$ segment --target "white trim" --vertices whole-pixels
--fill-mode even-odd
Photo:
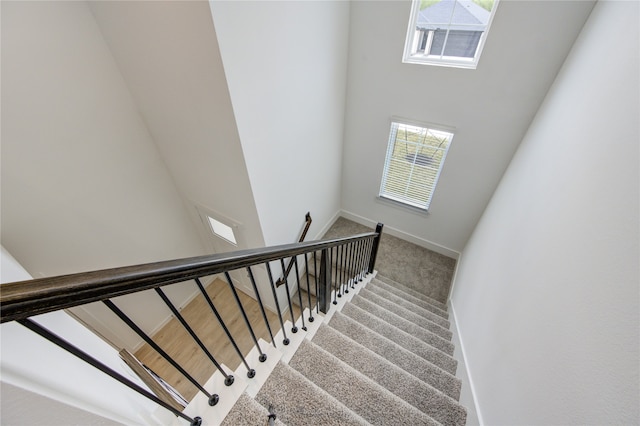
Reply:
[[[341,215],[341,210],[338,210],[319,232],[318,232],[314,238],[314,240],[317,240],[322,238],[331,227],[338,219]]]
[[[468,378],[469,389],[473,400],[478,421],[481,426],[485,424],[483,419],[474,384],[471,372],[468,367],[467,357],[465,347],[462,338],[454,305],[452,300],[450,299],[449,304],[451,308],[451,312],[453,317],[453,321],[455,325],[457,341],[453,343],[460,348],[462,358],[459,363],[466,374],[466,378]],[[459,374],[455,375],[460,378]]]
[[[460,256],[460,252],[441,245],[437,243],[418,237],[392,227],[385,225],[383,232],[425,248],[457,260]],[[350,212],[343,210],[341,212],[341,216],[345,218],[366,226],[374,228],[377,224],[377,222]]]
[[[451,300],[455,286],[457,276],[458,272],[459,266],[460,265],[462,260],[463,252],[458,255],[455,268],[454,269],[454,273],[452,278],[451,285],[447,299],[447,300]]]

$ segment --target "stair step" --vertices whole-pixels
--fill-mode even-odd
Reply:
[[[374,304],[394,313],[399,316],[436,333],[449,340],[451,340],[452,334],[449,328],[450,326],[448,321],[443,319],[435,314],[429,312],[428,315],[422,316],[413,312],[370,291],[369,292],[365,286],[358,294],[364,299]]]
[[[342,313],[347,316],[401,346],[413,352],[446,371],[454,375],[457,367],[457,361],[451,355],[405,332],[379,318],[352,304],[348,304],[342,309]]]
[[[377,317],[411,335],[437,348],[450,355],[453,355],[455,347],[451,341],[446,339],[441,336],[414,323],[401,317],[394,313],[369,301],[356,294],[351,301],[352,304]]]
[[[318,330],[312,341],[325,350],[396,395],[445,426],[464,426],[466,421],[466,409],[454,399],[431,386],[377,354],[328,326],[322,325]]]
[[[414,353],[398,345],[394,342],[348,317],[340,312],[336,312],[328,324],[329,326],[377,354],[391,361],[396,365],[449,396],[457,400],[459,399],[461,384],[460,380],[450,373],[440,368]]]
[[[419,306],[424,307],[429,306],[434,307],[442,311],[448,312],[447,306],[441,303],[429,298],[425,296],[428,300],[424,300],[423,298],[419,298],[405,291],[387,283],[379,279],[374,279],[372,284],[374,284],[411,302]]]
[[[378,286],[372,285],[369,288],[369,292],[370,291],[388,299],[389,300],[402,306],[409,310],[421,315],[424,315],[425,312],[430,312],[439,316],[444,319],[448,321],[448,312],[442,310],[434,306],[426,304],[429,307],[419,306]]]
[[[439,308],[443,310],[447,310],[447,305],[409,287],[382,275],[378,274],[375,278],[390,286],[413,296],[426,302],[430,303]]]
[[[290,362],[289,365],[301,373],[311,381],[330,394],[370,423],[374,425],[437,425],[438,423],[419,410],[357,371],[326,351],[309,341],[304,341]]]
[[[278,419],[289,426],[324,425],[364,425],[368,424],[365,420],[356,414],[339,401],[310,381],[294,369],[279,361],[271,375],[260,391],[256,396],[256,401],[265,407],[273,406]]]
[[[243,393],[224,420],[221,424],[221,426],[251,426],[268,424],[267,423],[269,411],[255,400],[245,393]],[[274,424],[277,426],[286,426],[276,417]]]

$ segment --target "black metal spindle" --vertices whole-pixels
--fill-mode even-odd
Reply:
[[[353,288],[355,284],[356,278],[356,270],[357,248],[357,242],[350,243],[352,244],[351,251],[351,288]]]
[[[291,341],[287,338],[281,311],[280,305],[278,299],[274,282],[273,277],[270,266],[268,262],[265,263],[274,299],[283,336],[283,344],[288,345]]]
[[[342,297],[342,292],[343,288],[342,284],[343,280],[342,278],[344,275],[344,245],[340,245],[338,248],[340,249],[340,272],[338,275],[338,297]]]
[[[247,369],[247,377],[251,378],[255,377],[256,371],[249,366],[245,358],[230,332],[224,321],[220,315],[213,302],[205,290],[199,278],[195,278],[194,280],[203,296],[207,302],[209,306],[226,335],[236,352]]]
[[[219,401],[219,395],[215,394],[211,394],[180,365],[169,355],[139,327],[123,312],[110,300],[103,300],[104,304],[148,344],[168,362],[175,368],[195,386],[207,396],[209,405],[212,406],[216,405]]]
[[[335,305],[337,304],[337,295],[338,291],[337,288],[338,282],[337,278],[338,268],[337,262],[338,252],[338,248],[337,246],[330,249],[331,251],[331,256],[332,262],[333,262],[335,258],[335,265],[334,270],[332,274],[332,278],[333,278],[335,274],[335,280],[331,280],[333,281],[333,299],[334,299],[332,303]],[[334,252],[335,250],[335,254],[334,256]]]
[[[316,251],[313,252],[314,266],[314,271],[315,285],[316,293],[315,291],[316,297],[316,311],[319,315],[320,310],[319,307],[319,298],[318,273],[318,265],[317,260]]]
[[[358,268],[358,280],[360,283],[363,279],[363,261],[366,241],[362,239],[359,243],[359,247]]]
[[[162,290],[159,288],[155,288],[155,290],[168,307],[190,335],[212,362],[225,378],[224,382],[226,386],[232,385],[234,381],[233,375],[227,373],[216,360],[204,344],[177,309]]]
[[[297,333],[298,329],[296,325],[296,321],[295,321],[293,309],[290,295],[290,291],[288,285],[288,280],[286,276],[284,277],[285,289],[291,318],[292,324],[292,330],[291,328],[292,333]],[[281,265],[284,270],[284,260],[280,258]]]
[[[311,300],[311,290],[309,276],[310,273],[309,270],[307,254],[304,254],[305,264],[305,271],[307,286],[307,291],[309,310],[310,310],[309,317],[309,322],[313,322],[315,319],[313,316],[313,310]]]
[[[351,257],[352,247],[350,242],[346,246],[346,268],[345,289],[344,293],[349,293],[350,279],[350,273],[351,275],[350,268]]]
[[[192,426],[198,426],[202,424],[202,419],[199,417],[191,418],[160,399],[155,395],[136,384],[82,350],[32,320],[28,318],[19,320],[17,322],[68,352],[84,361],[128,387],[170,411],[175,415],[189,421]]]
[[[235,287],[228,272],[225,272],[224,274],[227,281],[242,315],[249,332],[259,353],[261,357],[266,357],[260,346],[252,327]]]
[[[257,287],[253,273],[250,266],[246,268],[251,282],[264,320],[274,348],[276,347],[276,345],[272,332],[264,307],[262,300]],[[259,361],[262,362],[266,361],[267,357],[265,353],[264,356],[259,356]]]
[[[351,243],[350,246],[349,270],[349,282],[352,289],[353,287],[354,268],[355,250],[355,243]]]
[[[298,264],[297,260],[297,256],[294,256],[293,258],[295,273],[296,271],[296,280],[298,291],[298,295],[300,306],[302,325],[302,330],[307,331],[307,328],[305,324],[304,317],[304,307],[302,301],[301,289],[300,284],[300,278]]]

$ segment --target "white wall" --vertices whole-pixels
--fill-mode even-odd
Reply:
[[[243,247],[264,247],[264,241],[239,138],[210,9],[207,1],[167,2],[92,2],[90,7],[162,156],[184,199],[193,220],[205,235],[210,230],[202,223],[195,207],[200,206],[240,225]]]
[[[593,2],[551,1],[505,1],[500,3],[477,69],[473,70],[401,63],[410,9],[410,1],[356,2],[351,3],[349,66],[343,172],[342,208],[351,213],[386,225],[424,240],[427,247],[448,255],[463,248],[564,59],[592,7]],[[428,215],[423,215],[377,201],[392,116],[457,128]]]
[[[639,3],[601,1],[595,7],[477,227],[462,254],[452,298],[481,417],[485,424],[638,424],[639,354],[639,168],[640,64]]]
[[[340,208],[341,157],[346,83],[349,3],[345,2],[213,1],[211,7],[242,146],[266,245],[293,243],[299,236],[306,212],[310,211],[314,220],[307,239],[314,238],[334,219]]]
[[[74,414],[73,422],[84,420],[93,424],[154,424],[170,421],[172,414],[139,394],[19,324],[10,322],[1,325],[0,330],[2,339],[1,352],[2,386],[2,424],[67,424]],[[58,335],[140,386],[147,389],[119,357],[117,351],[90,332],[63,311],[56,311],[35,317],[35,322]],[[28,273],[5,248],[1,246],[2,283],[32,279]],[[76,410],[69,410],[69,405]]]
[[[35,277],[48,276],[204,254],[204,248],[184,206],[182,200],[88,7],[84,2],[2,2],[2,243]],[[156,296],[143,293],[117,300],[148,332],[165,319],[170,312]],[[76,312],[119,346],[134,347],[140,340],[108,312],[99,307]],[[171,291],[176,304],[187,298],[196,288]]]

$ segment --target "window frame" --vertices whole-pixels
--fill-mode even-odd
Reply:
[[[416,28],[419,11],[420,0],[412,0],[411,10],[410,15],[405,42],[402,63],[429,65],[469,69],[476,69],[496,12],[499,5],[500,0],[495,0],[487,22],[486,27],[481,36],[474,57],[469,59],[461,57],[443,55],[439,56],[417,55],[412,53],[414,45],[418,44],[420,40],[416,35],[418,32]],[[446,49],[446,43],[450,29],[447,26],[447,31],[442,52]],[[470,27],[478,26],[469,24]],[[430,38],[433,39],[433,33]]]
[[[428,214],[441,174],[445,164],[448,153],[454,138],[456,129],[452,127],[395,117],[391,117],[388,128],[389,130],[387,145],[378,194],[376,198],[380,201],[386,202],[417,212]],[[388,178],[388,172],[390,161],[392,157],[397,139],[397,128],[394,133],[394,124],[415,127],[419,127],[424,129],[447,133],[450,135],[448,144],[444,151],[436,172],[430,192],[427,191],[427,200],[424,205],[386,193],[385,188]],[[411,180],[411,175],[407,184]]]

